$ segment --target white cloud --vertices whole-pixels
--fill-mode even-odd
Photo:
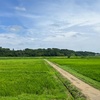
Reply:
[[[26,11],[26,8],[24,7],[18,7],[18,6],[14,8],[18,11]]]
[[[14,25],[12,26],[8,26],[8,30],[12,32],[18,32],[22,30],[22,26]]]
[[[94,30],[99,33],[100,33],[100,26],[96,26],[98,27],[94,27]]]
[[[100,34],[100,23],[98,24],[97,24],[93,26],[92,27],[95,32]]]
[[[76,25],[81,26],[90,26],[100,23],[100,14],[95,12],[90,12],[86,13],[88,12],[81,13],[81,11],[79,14],[75,14],[71,15],[70,14],[65,16],[69,16],[65,18],[67,19],[63,19],[67,22],[71,24],[67,25],[67,27],[71,27]],[[62,16],[61,18],[63,18],[63,13]]]
[[[0,28],[4,31],[10,33],[8,32],[18,33],[16,32],[21,32],[22,29],[23,31],[23,27],[19,25],[11,25],[7,26],[3,25],[0,25]]]
[[[40,16],[32,14],[26,13],[24,14],[20,13],[17,15],[28,18],[33,18],[31,19],[35,18],[39,18]]]
[[[22,36],[12,33],[0,33],[0,45],[9,45],[16,46],[21,44],[25,44],[32,43],[34,42],[35,38],[32,37]]]
[[[95,47],[92,47],[94,44],[96,49],[97,48],[99,47],[96,45],[100,43],[100,39],[98,39],[100,31],[100,6],[100,2],[95,2],[97,1],[92,2],[91,0],[79,0],[58,0],[61,2],[56,1],[52,2],[52,0],[49,3],[49,0],[40,2],[42,1],[41,0],[37,1],[36,6],[34,1],[35,0],[33,0],[31,4],[27,1],[28,2],[22,2],[22,4],[20,4],[24,6],[19,6],[13,7],[14,12],[6,12],[0,13],[0,16],[5,18],[5,16],[7,17],[14,18],[15,22],[13,23],[19,23],[18,25],[0,26],[1,29],[2,27],[3,32],[6,30],[5,33],[2,33],[0,36],[0,44],[10,45],[10,44],[14,45],[11,47],[15,47],[19,45],[17,44],[26,44],[26,48],[29,44],[33,45],[33,42],[35,42],[37,46],[41,44],[45,47],[47,46],[49,47],[58,47],[76,49],[80,50],[81,46],[84,50],[90,47],[91,49]],[[24,26],[24,28],[21,26],[17,26],[20,24]],[[16,17],[19,22],[16,22]],[[13,22],[10,23],[9,21],[8,21],[11,25]],[[26,7],[26,3],[27,5],[27,10]],[[94,41],[98,40],[97,41],[97,42]],[[2,24],[2,19],[1,22]],[[20,47],[21,48],[24,46]],[[42,2],[42,6],[41,4]],[[23,33],[23,37],[22,35]]]
[[[66,41],[70,39],[71,38],[76,37],[82,35],[79,33],[75,32],[71,31],[73,32],[68,32],[64,33],[56,34],[52,36],[52,35],[45,38],[44,39],[43,41],[47,42],[45,41],[53,42],[57,42]]]

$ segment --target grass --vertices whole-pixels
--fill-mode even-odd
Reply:
[[[53,58],[52,59],[48,59],[51,61],[56,63],[60,65],[60,67],[74,75],[79,78],[91,85],[98,89],[100,89],[100,59],[91,58],[85,59],[80,59],[82,58],[78,59],[67,59],[63,58],[65,59],[61,58],[63,59],[58,58],[60,59]]]
[[[80,90],[73,85],[72,85],[70,81],[69,81],[65,78],[59,73],[56,72],[59,79],[63,84],[69,91],[73,97],[74,99],[75,100],[86,100],[86,97],[82,94]]]
[[[69,92],[65,87],[62,82],[58,77],[55,71],[45,62],[41,59],[35,59],[31,58],[27,59],[21,58],[23,59],[12,59],[6,58],[8,59],[0,59],[0,100],[74,100],[74,99],[70,93]],[[84,99],[79,99],[81,100],[83,100]],[[75,100],[79,100],[77,99],[75,99]]]

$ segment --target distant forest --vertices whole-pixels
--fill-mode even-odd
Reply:
[[[15,49],[11,50],[8,48],[4,48],[0,47],[0,57],[30,57],[45,56],[67,56],[69,58],[72,56],[84,56],[82,57],[89,56],[94,56],[97,54],[94,52],[80,51],[76,51],[65,49],[52,48],[42,49],[31,49],[27,48],[23,50],[13,50]]]

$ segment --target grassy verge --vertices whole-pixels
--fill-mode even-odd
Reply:
[[[57,77],[58,75],[59,80],[61,80],[61,81],[66,88],[68,89],[72,96],[73,96],[74,100],[86,100],[86,97],[82,94],[80,90],[73,85],[72,86],[71,82],[62,76],[61,77],[60,73],[57,73]]]

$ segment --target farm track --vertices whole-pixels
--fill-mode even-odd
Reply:
[[[46,59],[44,60],[55,69],[62,75],[69,80],[70,80],[71,83],[75,86],[80,89],[82,93],[86,96],[88,100],[100,100],[100,91],[91,86],[77,78],[66,71],[61,68],[57,65],[51,62]]]

